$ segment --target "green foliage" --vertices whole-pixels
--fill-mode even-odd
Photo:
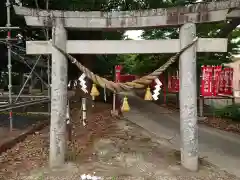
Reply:
[[[139,59],[136,54],[126,54],[128,55],[123,54],[125,55],[120,55],[117,57],[117,61],[119,65],[120,63],[123,67],[123,71],[122,72],[124,73],[135,74],[137,70],[135,69],[139,68],[139,62],[137,62]]]
[[[226,118],[231,119],[234,121],[238,121],[239,123],[240,119],[240,104],[233,104],[235,105],[230,105],[220,109],[215,110],[215,115],[217,116]]]

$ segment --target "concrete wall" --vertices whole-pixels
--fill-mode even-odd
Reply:
[[[236,96],[235,101],[235,102],[240,103],[240,57],[236,57],[232,59],[234,60],[232,63],[226,64],[228,66],[232,68],[233,68],[233,93],[235,98]]]
[[[205,99],[204,102],[205,104],[216,108],[222,108],[229,105],[232,105],[232,99]]]

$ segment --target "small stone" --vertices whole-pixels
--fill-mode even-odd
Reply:
[[[94,176],[92,176],[92,180],[98,180],[99,178],[100,177]]]
[[[92,179],[92,177],[89,173],[86,177],[86,179]]]
[[[86,175],[84,173],[82,176],[81,174],[81,179],[83,180],[87,179]]]

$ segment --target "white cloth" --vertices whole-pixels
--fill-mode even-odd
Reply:
[[[66,124],[70,124],[70,120],[68,118]]]

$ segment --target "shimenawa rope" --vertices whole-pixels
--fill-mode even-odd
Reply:
[[[117,93],[128,91],[132,91],[134,88],[141,89],[152,83],[153,80],[159,77],[159,75],[163,73],[170,65],[174,63],[183,52],[192,46],[197,42],[198,38],[196,37],[190,44],[185,47],[179,52],[177,53],[173,56],[163,65],[150,74],[142,77],[131,82],[120,83],[116,83],[108,80],[95,74],[85,67],[73,57],[61,49],[51,42],[53,47],[57,49],[59,51],[65,56],[74,64],[84,73],[85,73],[87,77],[91,79],[94,83],[102,87],[102,88],[106,88],[105,87],[114,92]]]

